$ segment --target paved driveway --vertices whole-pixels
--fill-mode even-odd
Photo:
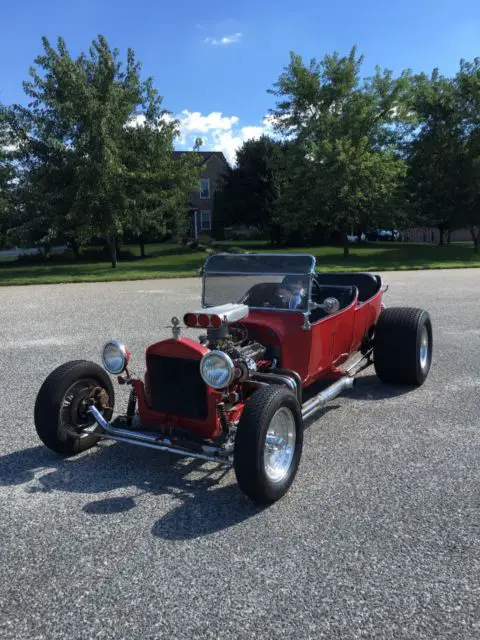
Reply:
[[[232,472],[225,475],[212,465],[177,459],[145,449],[107,443],[75,459],[61,460],[38,443],[32,418],[35,395],[43,379],[58,363],[77,358],[99,359],[99,348],[108,337],[122,337],[133,352],[134,369],[142,371],[144,345],[168,334],[168,318],[198,304],[199,279],[4,288],[0,290],[0,396],[0,635],[3,639],[168,638],[406,638],[479,638],[480,598],[479,508],[480,500],[480,269],[386,274],[391,285],[385,303],[420,306],[430,310],[434,325],[434,360],[430,377],[423,387],[414,391],[382,385],[369,369],[353,392],[335,401],[306,432],[303,459],[294,486],[284,499],[264,511],[252,505],[237,489]]]

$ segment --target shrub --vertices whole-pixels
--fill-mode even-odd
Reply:
[[[205,246],[209,246],[213,244],[213,240],[212,237],[206,234],[200,234],[198,237],[198,242],[203,245]]]

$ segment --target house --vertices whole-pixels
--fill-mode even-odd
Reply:
[[[191,193],[189,199],[189,210],[191,214],[191,226],[190,233],[193,237],[197,237],[201,233],[211,234],[212,224],[214,213],[214,194],[218,184],[224,172],[229,166],[223,153],[216,151],[174,151],[174,157],[178,157],[183,154],[188,153],[196,153],[202,160],[202,168],[200,176],[199,189]]]

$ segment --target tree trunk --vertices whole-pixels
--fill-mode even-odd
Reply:
[[[471,231],[472,236],[474,245],[474,250],[477,254],[478,253],[480,252],[480,227],[476,232],[474,228],[472,228]]]
[[[70,244],[72,250],[77,260],[80,258],[80,246],[76,240],[75,238],[71,239]]]
[[[140,252],[142,260],[144,257],[145,259],[146,254],[145,253],[145,243],[143,235],[141,235],[139,239]]]
[[[443,227],[439,227],[439,235],[440,233],[439,245],[443,246],[444,244],[444,236],[445,230]]]
[[[116,235],[112,234],[109,244],[110,246],[111,264],[112,268],[116,268],[117,267],[118,245],[118,241]]]
[[[348,259],[349,258],[349,254],[350,248],[349,246],[348,235],[346,231],[342,231],[343,241],[344,258]]]
[[[447,242],[450,246],[451,242],[451,230],[448,230],[447,235]]]

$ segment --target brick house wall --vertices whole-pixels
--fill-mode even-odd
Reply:
[[[200,182],[198,190],[193,191],[189,197],[189,207],[191,211],[192,218],[191,235],[211,234],[214,214],[214,194],[223,175],[228,166],[228,164],[222,152],[196,152],[204,161],[200,175]],[[174,155],[193,152],[186,152],[174,152]],[[196,225],[196,234],[195,233],[195,223]]]

